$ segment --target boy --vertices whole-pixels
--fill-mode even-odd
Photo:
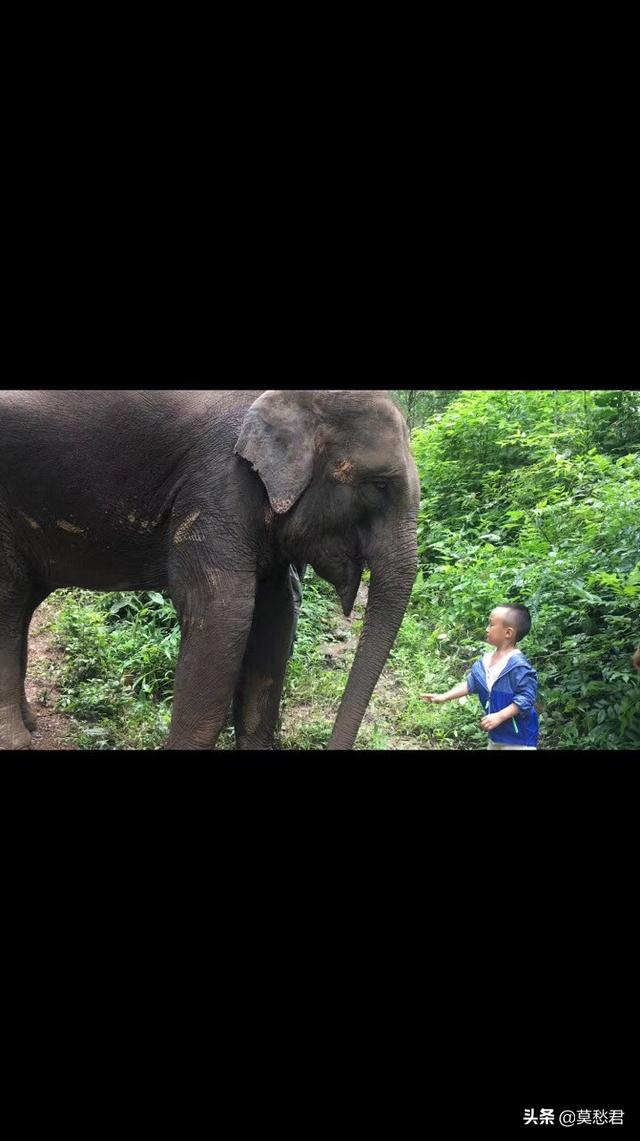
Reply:
[[[539,724],[535,703],[537,692],[537,673],[517,645],[531,628],[531,617],[527,607],[519,605],[506,605],[495,608],[491,613],[487,630],[487,641],[496,648],[493,653],[487,653],[475,663],[465,683],[444,694],[423,694],[422,699],[436,704],[462,697],[476,692],[486,713],[479,724],[489,735],[488,749],[537,749]]]

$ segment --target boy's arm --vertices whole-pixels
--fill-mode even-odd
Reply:
[[[495,725],[503,723],[513,717],[517,717],[522,711],[520,706],[514,701],[507,707],[488,716],[492,718]]]
[[[513,703],[518,707],[515,714],[509,714],[509,716],[516,716],[523,713],[528,714],[533,707],[537,696],[538,683],[537,672],[531,667],[526,667],[519,678],[515,689]]]
[[[531,667],[526,667],[520,676],[516,685],[513,701],[504,709],[488,715],[481,720],[481,726],[487,730],[493,729],[512,718],[528,713],[534,705],[537,694],[537,672]]]
[[[426,694],[421,696],[428,698],[438,698],[440,702],[452,700],[469,695],[469,688],[467,682],[466,682],[456,688],[451,690],[444,694]]]
[[[469,694],[469,688],[466,681],[459,686],[447,692],[444,696],[446,700],[452,700],[466,696]]]

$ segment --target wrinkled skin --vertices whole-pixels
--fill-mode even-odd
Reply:
[[[84,392],[6,391],[0,393],[0,748],[28,748],[34,721],[24,695],[28,627],[35,607],[55,588],[75,586],[96,590],[165,590],[175,603],[182,631],[168,749],[212,750],[232,705],[238,748],[272,749],[296,616],[288,567],[309,565],[335,586],[347,615],[351,612],[364,566],[372,568],[366,623],[328,747],[351,748],[406,609],[417,568],[416,535],[419,483],[403,416],[386,394],[377,391],[246,391]]]

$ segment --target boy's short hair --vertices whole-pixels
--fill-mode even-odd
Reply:
[[[516,629],[516,641],[518,642],[530,632],[532,622],[530,612],[526,606],[518,604],[504,604],[503,607],[507,612],[505,616],[505,623],[512,626]]]

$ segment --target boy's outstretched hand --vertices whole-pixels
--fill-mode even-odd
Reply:
[[[446,700],[444,695],[431,693],[421,694],[421,699],[433,703],[442,703]]]

